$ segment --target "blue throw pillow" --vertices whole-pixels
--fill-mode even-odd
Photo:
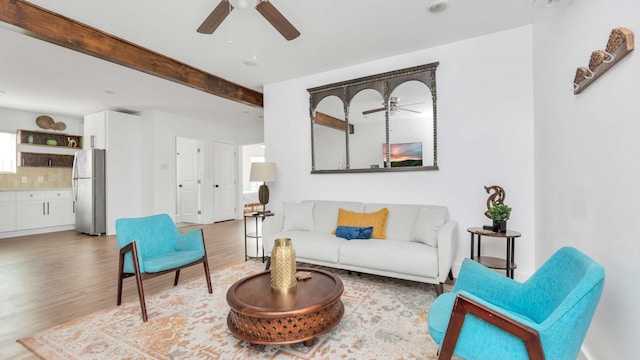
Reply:
[[[371,239],[373,231],[373,226],[367,227],[360,227],[342,226],[338,226],[336,230],[336,236],[349,240],[356,239]]]

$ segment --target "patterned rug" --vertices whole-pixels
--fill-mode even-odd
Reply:
[[[330,332],[317,338],[313,347],[306,347],[301,344],[274,346],[251,345],[234,337],[227,327],[226,320],[229,308],[226,302],[226,290],[239,279],[264,269],[262,262],[250,261],[212,273],[214,289],[211,295],[207,293],[204,279],[196,277],[166,291],[146,296],[149,322],[142,322],[138,300],[107,308],[17,341],[41,358],[48,359],[304,359],[436,359],[437,346],[429,337],[426,323],[429,306],[437,295],[432,285],[362,274],[362,276],[332,269],[342,279],[344,286],[343,302],[345,306],[345,314],[339,325]],[[125,287],[133,292],[134,282],[126,282]]]

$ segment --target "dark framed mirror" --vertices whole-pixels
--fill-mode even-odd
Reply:
[[[437,100],[435,72],[439,63],[432,63],[308,89],[310,100],[312,173],[339,173],[437,170]]]

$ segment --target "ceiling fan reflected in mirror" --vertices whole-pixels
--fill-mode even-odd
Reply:
[[[390,115],[395,115],[399,111],[406,111],[416,113],[421,113],[421,111],[414,110],[405,108],[405,107],[410,106],[424,104],[424,102],[420,102],[416,103],[400,105],[400,98],[391,96],[389,103],[389,109]],[[374,113],[383,111],[386,109],[383,107],[364,111],[361,113],[365,116]]]
[[[286,40],[292,40],[298,37],[300,32],[267,0],[257,0],[255,8],[275,29],[279,31]],[[234,8],[230,0],[221,0],[216,7],[207,17],[197,30],[197,32],[205,34],[212,34],[231,12]],[[235,0],[234,3],[239,7],[245,6],[250,0]]]

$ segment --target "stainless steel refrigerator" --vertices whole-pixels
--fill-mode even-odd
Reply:
[[[78,151],[75,155],[73,166],[72,181],[75,204],[75,229],[80,232],[92,235],[106,234],[106,202],[105,179],[105,150],[99,149],[90,149],[86,150]]]

